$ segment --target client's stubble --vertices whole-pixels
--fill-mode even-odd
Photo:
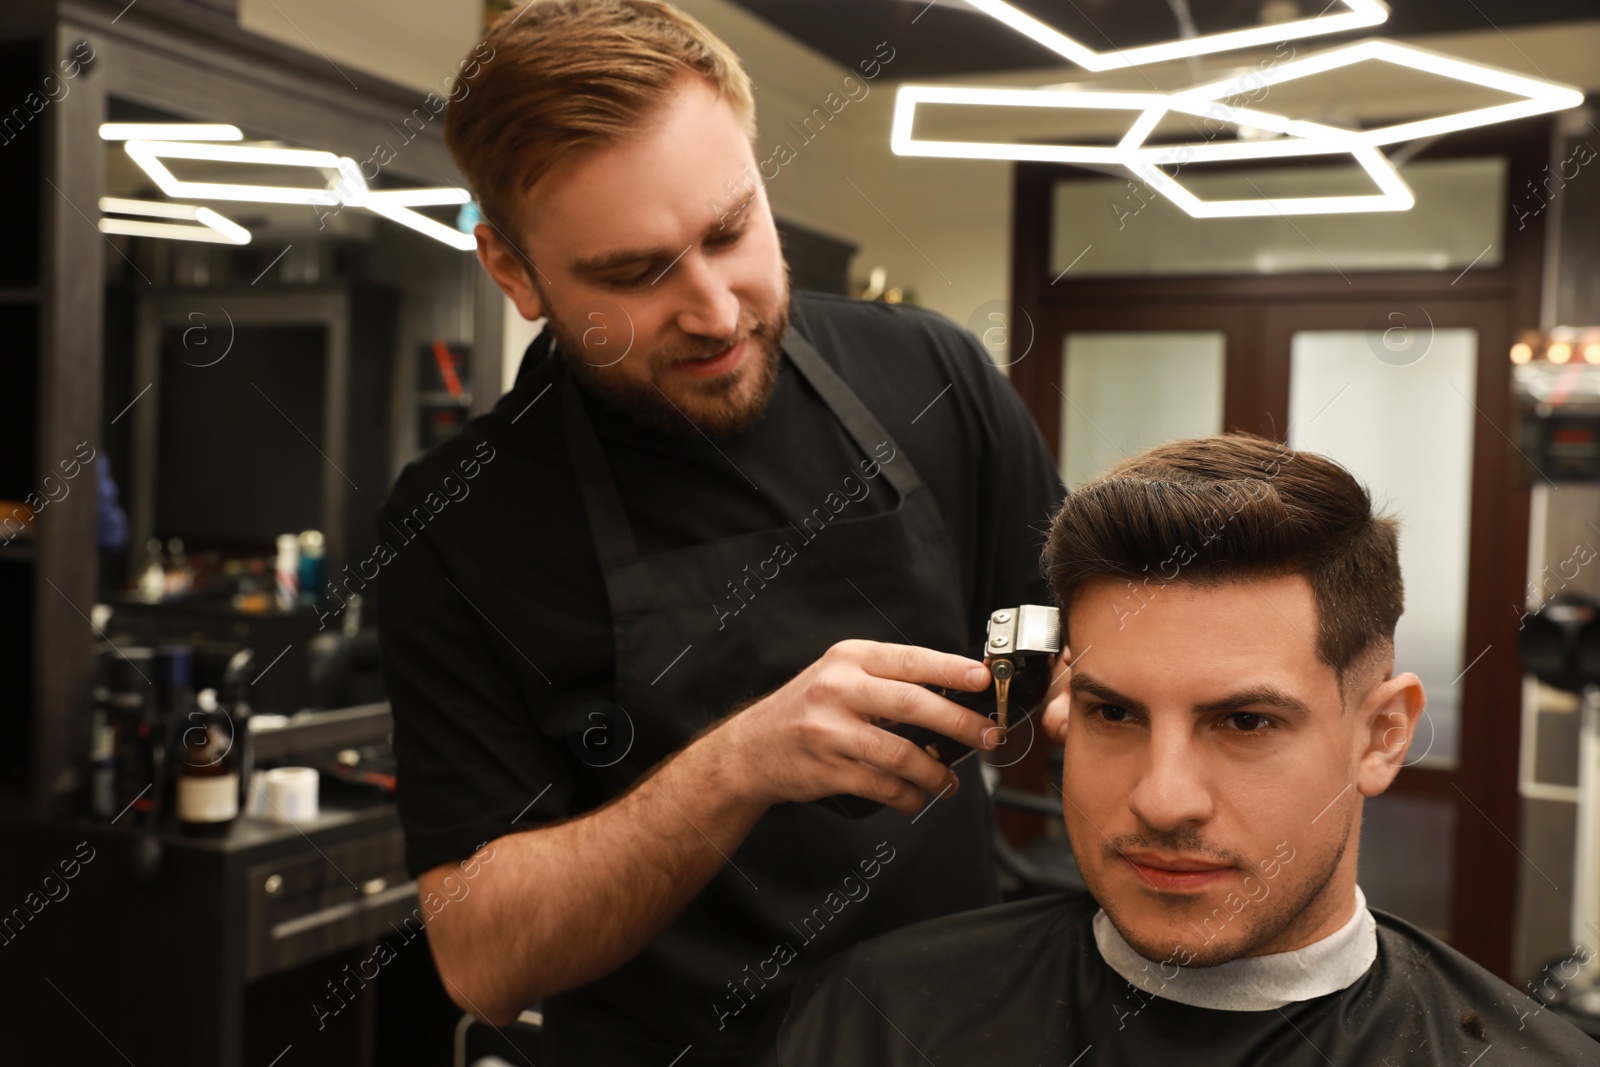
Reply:
[[[1230,864],[1271,889],[1259,901],[1239,892],[1246,904],[1227,925],[1240,922],[1234,937],[1210,938],[1190,913],[1198,902],[1188,895],[1161,895],[1175,929],[1171,937],[1162,942],[1146,936],[1132,926],[1112,893],[1103,886],[1087,886],[1125,941],[1146,959],[1170,962],[1197,968],[1213,967],[1252,955],[1278,938],[1308,911],[1330,884],[1345,851],[1345,838],[1309,875],[1294,881],[1268,880],[1239,858],[1208,846],[1192,828],[1167,833],[1148,831],[1106,842],[1107,859],[1116,863],[1124,850],[1144,849],[1206,856],[1216,862]],[[1201,922],[1213,916],[1215,908],[1201,916]],[[1222,905],[1224,916],[1232,910]]]

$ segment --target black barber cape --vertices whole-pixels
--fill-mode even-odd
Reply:
[[[747,432],[717,440],[678,438],[638,424],[577,388],[545,333],[530,348],[513,390],[458,436],[405,468],[380,518],[379,623],[399,774],[398,801],[412,874],[469,857],[483,841],[597,808],[738,704],[779,687],[841,639],[857,637],[977,654],[987,614],[998,607],[1051,601],[1039,564],[1046,520],[1064,494],[1053,460],[1018,397],[970,335],[934,312],[795,292],[776,391],[763,418]],[[888,809],[856,822],[814,804],[775,805],[692,905],[639,956],[608,976],[543,1004],[549,1064],[745,1063],[769,1040],[786,992],[805,968],[865,937],[996,900],[990,814],[973,759],[961,767],[962,788],[913,819]]]
[[[1452,1067],[1593,1067],[1600,1064],[1600,1045],[1435,938],[1374,908],[1379,954],[1367,973],[1341,991],[1265,1011],[1212,1010],[1179,1003],[1137,989],[1103,961],[1090,924],[1099,907],[1088,893],[1032,899],[933,920],[857,946],[813,971],[796,989],[778,1041],[776,1062],[784,1067],[917,1067],[982,1064],[986,1067],[1313,1067],[1445,1065]]]

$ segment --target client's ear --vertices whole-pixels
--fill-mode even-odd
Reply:
[[[1407,672],[1382,681],[1369,693],[1356,713],[1360,718],[1355,785],[1362,795],[1370,797],[1380,794],[1387,789],[1405,762],[1426,700],[1421,682],[1415,674]]]

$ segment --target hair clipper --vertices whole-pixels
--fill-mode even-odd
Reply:
[[[983,714],[996,724],[1003,742],[1009,729],[1030,718],[1046,697],[1061,647],[1059,610],[1052,606],[1025,604],[1018,607],[997,609],[989,616],[981,658],[990,671],[994,684],[982,691],[955,690],[929,685],[930,690],[960,705]],[[907,723],[885,721],[880,728],[907,738],[949,767],[958,764],[977,750],[931,729]],[[883,807],[880,802],[848,794],[824,797],[815,802],[854,819],[871,815]]]

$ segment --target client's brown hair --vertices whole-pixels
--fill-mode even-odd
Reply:
[[[1313,591],[1318,618],[1315,654],[1337,672],[1342,699],[1350,670],[1366,653],[1388,647],[1403,609],[1403,586],[1398,557],[1398,522],[1389,516],[1374,516],[1367,491],[1348,470],[1329,458],[1246,433],[1184,439],[1142,452],[1070,494],[1052,520],[1044,560],[1054,596],[1062,611],[1063,636],[1070,646],[1067,623],[1074,598],[1086,582],[1103,577],[1153,587],[1175,582],[1202,586],[1293,574],[1305,575]]]

